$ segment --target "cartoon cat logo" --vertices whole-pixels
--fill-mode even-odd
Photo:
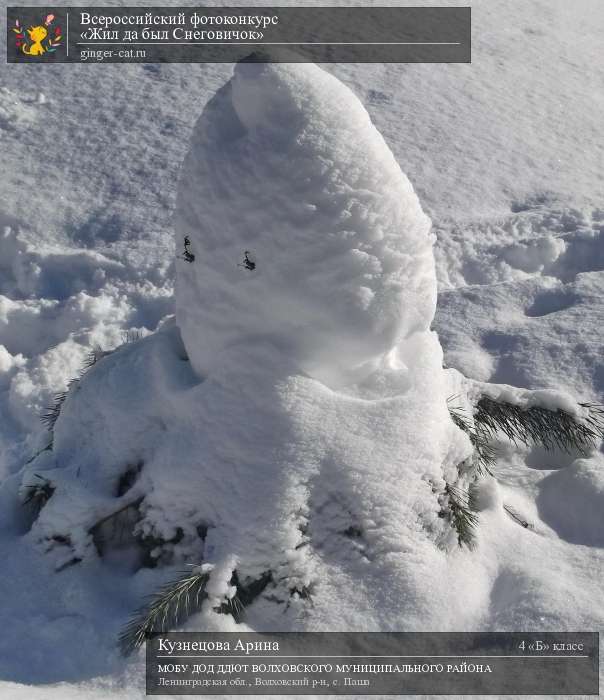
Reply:
[[[13,30],[16,34],[15,44],[17,49],[29,56],[41,56],[46,53],[53,53],[61,44],[61,28],[57,25],[52,31],[52,36],[50,26],[55,18],[54,14],[48,14],[43,24],[32,26],[28,29],[24,29],[21,25],[19,19],[16,19]]]

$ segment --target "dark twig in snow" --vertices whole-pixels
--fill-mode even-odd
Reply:
[[[188,236],[184,236],[184,250],[181,258],[187,262],[191,263],[195,261],[195,256],[190,250],[191,242]]]
[[[250,251],[245,250],[247,251],[244,251],[244,258],[243,262],[238,264],[238,267],[243,267],[248,270],[252,271],[256,268],[256,263],[252,261],[249,257]]]
[[[31,463],[40,455],[44,452],[48,451],[52,451],[53,444],[51,441],[47,446],[41,449],[34,454],[25,464],[26,465],[30,464]]]
[[[510,506],[504,504],[503,507],[507,514],[516,522],[526,529],[533,529],[533,526],[529,522],[525,520],[516,513],[514,511]]]

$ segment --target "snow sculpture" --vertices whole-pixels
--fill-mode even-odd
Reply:
[[[333,388],[361,381],[380,365],[397,363],[397,358],[388,356],[394,348],[428,330],[434,314],[436,287],[429,223],[409,182],[359,100],[333,76],[313,65],[242,63],[237,65],[233,79],[213,97],[196,126],[191,149],[184,163],[176,209],[177,246],[188,238],[196,262],[177,267],[177,320],[193,366],[204,377],[225,361],[224,350],[264,341],[302,371]],[[247,254],[255,266],[252,271],[243,263]]]
[[[430,327],[435,307],[436,287],[430,225],[410,184],[358,99],[336,79],[314,65],[239,63],[232,78],[207,105],[194,130],[190,151],[183,167],[176,210],[177,277],[176,320],[152,336],[101,359],[57,407],[52,450],[40,455],[23,481],[43,506],[30,534],[55,553],[58,569],[116,548],[143,549],[131,567],[188,562],[204,565],[205,623],[235,595],[249,604],[245,619],[257,628],[392,629],[430,625],[431,598],[445,585],[446,548],[458,544],[446,485],[470,479],[456,468],[472,453],[471,441],[450,419],[440,344]],[[347,605],[339,593],[354,582],[364,583]],[[130,532],[127,546],[116,541],[115,530]]]
[[[192,367],[214,387],[204,400],[221,417],[229,416],[234,431],[221,438],[230,454],[205,467],[212,472],[229,473],[248,497],[245,511],[231,516],[230,533],[219,542],[221,557],[232,556],[239,569],[257,577],[269,569],[293,591],[312,590],[321,582],[313,625],[338,626],[346,618],[328,609],[337,589],[360,576],[371,590],[364,605],[354,601],[351,625],[379,629],[410,623],[395,612],[415,617],[425,596],[426,570],[436,579],[446,560],[436,543],[457,542],[449,523],[440,518],[446,483],[460,480],[456,468],[472,451],[466,436],[451,423],[446,406],[447,390],[439,341],[430,328],[435,308],[436,284],[430,224],[412,188],[360,101],[335,77],[313,65],[242,63],[236,66],[234,76],[207,105],[194,131],[191,147],[183,167],[176,209],[176,243],[188,243],[195,261],[184,258],[177,265],[177,321]],[[409,571],[409,557],[417,563],[417,576]],[[335,552],[346,549],[341,562]]]
[[[456,467],[472,453],[468,437],[450,420],[440,344],[431,328],[436,292],[430,225],[410,184],[358,99],[339,81],[314,65],[239,63],[231,81],[208,103],[196,127],[183,169],[176,210],[177,275],[176,320],[151,337],[125,347],[96,364],[57,407],[52,449],[35,460],[23,484],[43,507],[29,535],[54,552],[59,569],[116,548],[144,549],[131,566],[193,562],[206,572],[204,624],[235,595],[243,600],[251,589],[271,592],[248,607],[247,621],[256,627],[394,629],[429,624],[434,590],[444,585],[445,549],[458,541],[447,512],[447,484],[464,481]],[[364,589],[349,604],[335,602],[343,588],[362,580]],[[130,533],[128,547],[115,541],[115,524]]]

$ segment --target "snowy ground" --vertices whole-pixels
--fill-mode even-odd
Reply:
[[[604,11],[597,0],[517,3],[501,0],[477,0],[473,5],[473,65],[337,65],[327,67],[361,98],[419,195],[436,231],[440,291],[436,325],[448,364],[474,378],[532,388],[563,389],[583,400],[604,400],[601,327],[604,321],[604,209],[602,116],[604,76],[600,58]],[[51,399],[77,373],[91,346],[115,347],[126,330],[152,331],[173,308],[173,215],[176,179],[194,123],[210,95],[231,75],[231,65],[68,66],[3,66],[0,87],[0,139],[2,166],[0,225],[0,480],[8,480],[47,439],[37,417]],[[443,628],[604,629],[604,597],[600,583],[604,562],[604,480],[600,469],[587,480],[575,479],[567,455],[546,456],[536,450],[505,453],[496,470],[502,498],[536,526],[527,534],[511,520],[502,535],[500,520],[483,518],[480,569],[488,585],[474,591],[463,612],[443,620]],[[65,572],[57,579],[39,555],[21,544],[24,522],[4,505],[0,510],[0,619],[5,633],[0,645],[1,698],[131,698],[140,696],[140,665],[120,666],[108,645],[145,587],[115,596],[113,576],[100,566],[90,569],[84,581]]]

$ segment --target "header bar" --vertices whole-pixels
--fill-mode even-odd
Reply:
[[[213,7],[61,7],[55,8],[7,7],[7,61],[11,63],[177,63],[236,62],[253,53],[258,62],[378,63],[466,63],[471,61],[471,9],[467,7]]]

